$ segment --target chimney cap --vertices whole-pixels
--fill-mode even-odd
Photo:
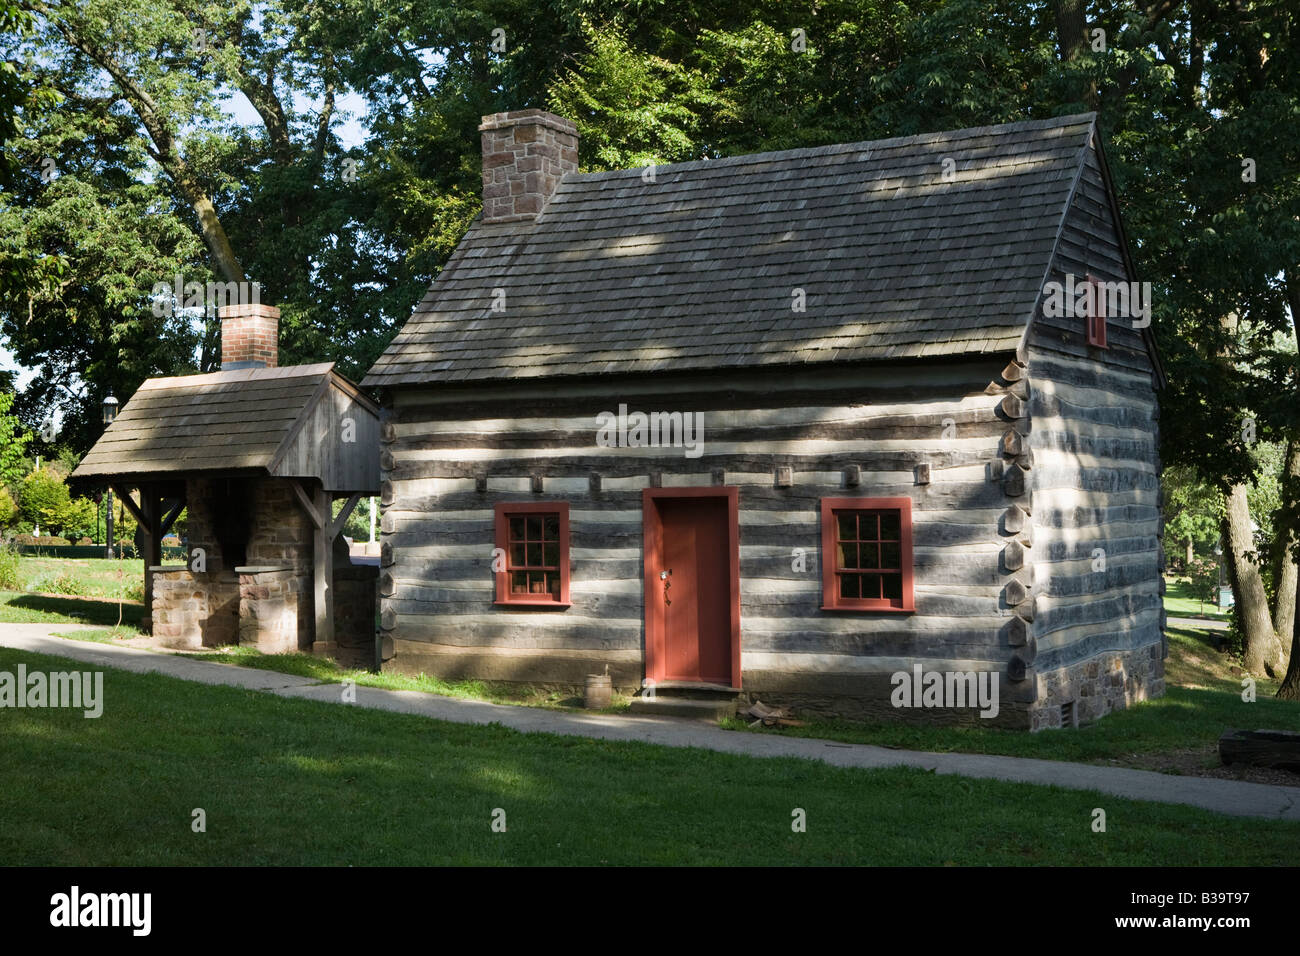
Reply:
[[[231,304],[218,307],[217,312],[218,317],[223,320],[232,318],[251,317],[260,317],[276,319],[280,318],[280,311],[278,307],[259,303],[245,303],[241,304]]]
[[[479,127],[479,131],[510,128],[515,126],[532,125],[547,127],[576,137],[578,133],[576,124],[568,119],[538,108],[496,113],[484,116]]]

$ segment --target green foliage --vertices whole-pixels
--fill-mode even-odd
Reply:
[[[14,394],[0,392],[0,485],[10,485],[20,480],[26,472],[25,461],[25,449],[31,438],[31,434],[23,429],[18,419],[9,413],[14,403]]]
[[[20,577],[19,573],[20,557],[17,550],[11,546],[0,546],[0,590],[16,591],[20,589]]]
[[[0,486],[0,535],[14,528],[18,514],[18,508],[7,488]]]
[[[1186,570],[1191,583],[1192,593],[1202,604],[1202,611],[1205,601],[1217,605],[1220,570],[1219,562],[1213,560],[1200,558],[1195,558]]]
[[[71,507],[71,501],[68,489],[62,477],[46,466],[23,478],[19,498],[19,506],[23,517],[41,527],[46,533],[59,533]]]

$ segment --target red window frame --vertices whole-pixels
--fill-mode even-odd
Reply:
[[[569,533],[569,506],[568,502],[548,501],[544,502],[497,502],[494,507],[495,547],[502,550],[505,556],[505,569],[495,572],[495,604],[516,607],[566,608],[570,606]],[[543,539],[531,540],[526,526],[524,540],[512,542],[510,520],[514,517],[526,517],[547,514],[558,514],[558,561],[554,566],[544,561],[534,565],[527,563],[527,549],[530,544],[541,546],[549,541]],[[558,591],[526,592],[511,591],[511,583],[514,573],[525,573],[530,581],[533,574],[557,574],[559,582]],[[521,568],[512,561],[512,543],[524,545],[525,551],[525,563]]]
[[[1105,298],[1100,287],[1100,280],[1091,274],[1087,274],[1086,281],[1089,287],[1089,306],[1087,318],[1087,341],[1089,345],[1101,348],[1107,348],[1107,336],[1105,302]]]
[[[861,498],[825,498],[821,499],[823,610],[861,610],[895,612],[914,612],[913,530],[910,498]],[[886,598],[881,583],[881,597],[866,598],[841,595],[841,577],[846,572],[858,576],[859,582],[873,570],[892,570],[879,568],[880,556],[876,553],[875,568],[842,567],[840,560],[839,514],[844,512],[871,513],[896,512],[899,520],[899,598]],[[855,549],[855,564],[861,563],[859,546],[880,548],[882,540],[879,525],[870,533],[874,537],[862,538],[860,524],[855,524],[855,538],[847,539]]]

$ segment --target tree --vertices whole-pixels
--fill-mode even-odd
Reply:
[[[26,447],[32,436],[22,429],[17,418],[9,414],[15,398],[12,394],[0,392],[0,486],[15,484],[26,473],[24,453]]]
[[[62,477],[47,467],[33,472],[22,481],[18,503],[22,517],[56,535],[61,529],[68,515],[71,503],[69,492]]]

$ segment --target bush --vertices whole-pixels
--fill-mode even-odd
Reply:
[[[15,591],[20,590],[19,575],[19,555],[16,549],[9,547],[0,547],[0,590],[8,590]]]
[[[18,518],[18,507],[6,488],[0,486],[0,533],[13,527]]]
[[[24,518],[53,532],[59,532],[70,515],[71,499],[66,485],[61,477],[47,467],[31,473],[22,482],[19,497],[19,507]]]

